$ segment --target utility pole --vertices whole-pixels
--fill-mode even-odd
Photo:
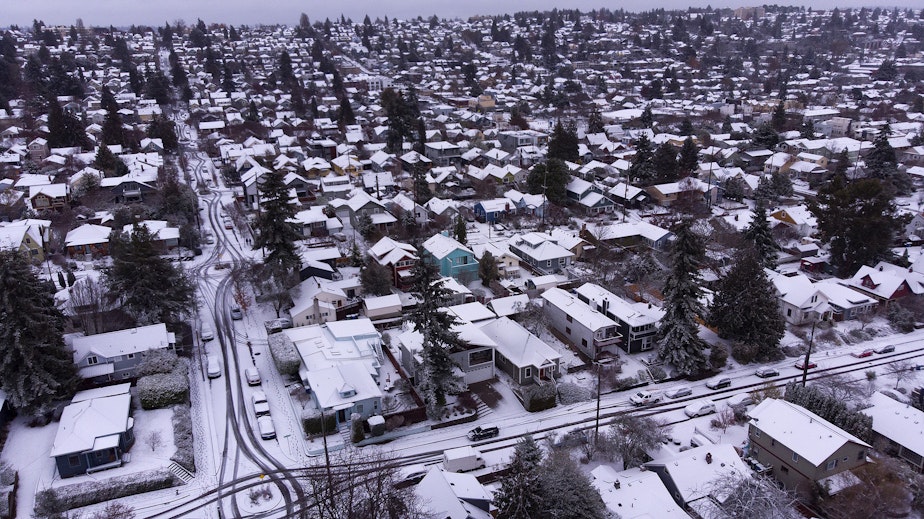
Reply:
[[[811,332],[809,345],[804,359],[803,370],[802,382],[802,386],[805,387],[807,382],[807,376],[809,367],[810,355],[812,350],[814,335],[816,327],[818,320],[818,316],[815,316],[812,323],[812,327]]]
[[[599,426],[600,418],[601,396],[601,364],[595,360],[594,362],[596,366],[597,382],[597,390],[596,413],[595,421],[594,440],[594,445],[596,446],[598,442]]]

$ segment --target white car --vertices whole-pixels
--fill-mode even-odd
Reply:
[[[202,341],[210,341],[214,339],[214,332],[211,326],[207,323],[203,321],[200,331],[200,337]]]
[[[276,437],[276,433],[274,425],[270,416],[262,416],[257,419],[259,433],[262,439],[266,440],[275,439]]]
[[[665,396],[672,399],[675,399],[691,395],[693,390],[689,387],[683,386],[678,387],[672,388],[664,392]]]
[[[252,395],[252,403],[255,414],[258,417],[270,414],[270,409],[265,393],[262,391],[254,391]]]
[[[217,355],[208,355],[207,360],[207,376],[211,379],[220,377],[222,372],[221,367],[221,363]]]
[[[684,409],[684,413],[691,418],[710,414],[716,412],[716,408],[715,403],[711,400],[706,399],[691,403]]]

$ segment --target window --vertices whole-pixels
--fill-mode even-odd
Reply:
[[[526,378],[530,378],[532,375],[531,367],[527,367],[524,371],[524,377]]]
[[[573,322],[573,317],[569,314],[570,315],[566,315],[566,319],[569,323]]]
[[[128,354],[127,355],[127,359],[133,359],[135,358],[135,354],[134,353],[130,353]]]
[[[491,362],[493,358],[493,349],[487,348],[482,350],[481,350],[470,353],[469,358],[469,365],[471,366]]]
[[[799,460],[799,456],[794,451],[792,454],[792,461],[794,462],[798,462]]]
[[[73,454],[68,456],[68,463],[70,467],[79,467],[80,465],[80,460],[79,455],[75,454]]]
[[[586,339],[582,339],[581,342],[583,347],[587,347],[588,344]]]
[[[811,298],[811,303],[816,303],[818,298],[818,296],[817,295],[813,295]]]
[[[781,466],[780,469],[782,473],[787,474],[789,473],[789,471],[788,467],[784,466]]]
[[[791,317],[792,315],[792,309],[789,309],[788,307],[787,312],[787,317]]]
[[[98,364],[98,357],[94,356],[91,356],[87,357],[87,364],[90,365],[94,365]]]
[[[827,462],[826,466],[826,470],[830,471],[835,469],[838,463],[838,459],[832,459]]]
[[[565,331],[567,335],[571,335],[571,328],[566,326]]]
[[[866,452],[865,450],[861,450],[858,452],[857,459],[858,461],[862,461],[866,456]]]
[[[761,436],[761,431],[758,429],[754,429],[754,436],[758,438],[762,437]]]
[[[361,414],[363,413],[363,405],[361,404],[356,404],[355,409],[357,410],[354,412]]]

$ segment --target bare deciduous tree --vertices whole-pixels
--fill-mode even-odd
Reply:
[[[164,445],[164,441],[160,431],[152,431],[148,433],[145,439],[146,444],[151,448],[153,452]]]
[[[728,518],[735,519],[795,519],[799,517],[794,508],[795,496],[777,487],[767,479],[754,477],[745,473],[731,472],[708,483],[706,489],[710,495],[714,497]]]
[[[895,388],[897,389],[900,384],[903,380],[915,378],[916,372],[914,369],[914,362],[907,360],[899,360],[888,364],[884,367],[886,374],[887,374],[895,379]]]
[[[71,310],[78,320],[85,334],[90,335],[105,331],[103,317],[108,308],[108,290],[103,283],[92,277],[87,277],[76,282],[70,290],[70,304]]]
[[[812,382],[812,386],[816,387],[825,395],[835,400],[847,402],[859,400],[865,396],[865,379],[855,379],[846,374],[837,374],[817,379]]]
[[[658,446],[669,434],[670,428],[657,419],[629,414],[618,415],[611,424],[611,436],[614,447],[622,459],[624,469],[635,466],[645,461],[648,451]]]

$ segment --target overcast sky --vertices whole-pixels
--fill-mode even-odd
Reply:
[[[106,25],[127,26],[133,24],[159,25],[181,19],[194,23],[198,17],[207,22],[240,24],[281,23],[292,25],[298,22],[300,13],[305,12],[312,21],[338,17],[342,14],[358,22],[368,13],[372,18],[387,16],[405,19],[420,16],[460,17],[465,18],[477,14],[500,14],[526,10],[545,10],[553,8],[578,8],[585,11],[604,6],[615,9],[621,7],[631,10],[645,10],[657,7],[676,9],[691,6],[735,7],[743,5],[761,5],[762,1],[684,0],[624,0],[620,2],[594,0],[519,0],[513,3],[494,0],[348,0],[344,1],[294,0],[8,0],[2,0],[3,7],[0,25],[14,24],[27,25],[34,19],[39,19],[48,24],[72,25],[80,17],[86,25]],[[797,1],[777,0],[776,4],[812,6],[817,9],[836,7],[890,6],[922,8],[922,0],[829,0]]]

